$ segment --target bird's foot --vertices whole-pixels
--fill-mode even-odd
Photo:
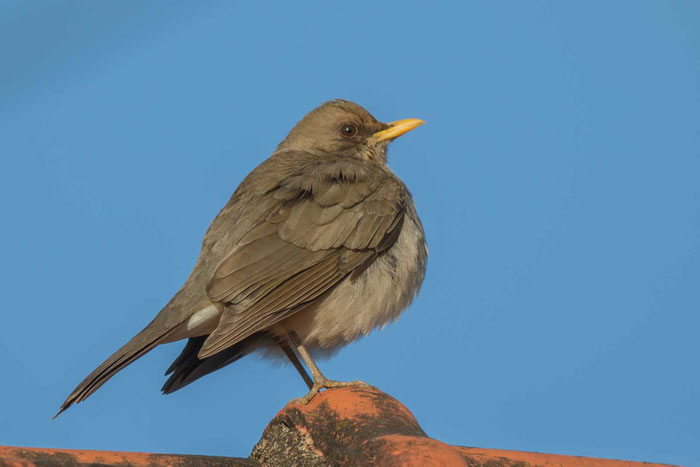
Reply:
[[[326,380],[324,387],[328,389],[332,388],[351,387],[371,387],[368,383],[359,380],[357,381],[352,381],[346,382],[331,380]]]
[[[297,404],[306,405],[319,393],[321,389],[328,389],[346,387],[370,387],[370,385],[363,381],[355,381],[345,382],[326,379],[325,379],[315,381],[309,392],[303,397],[292,399],[288,404]]]

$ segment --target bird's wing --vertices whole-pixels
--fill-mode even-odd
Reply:
[[[242,237],[231,253],[219,264],[207,286],[207,292],[211,301],[225,304],[225,310],[216,329],[208,338],[198,354],[199,358],[206,358],[289,316],[315,300],[353,272],[358,273],[367,268],[381,252],[393,245],[401,230],[408,195],[404,185],[385,171],[371,176],[363,172],[344,171],[330,166],[317,168],[314,172],[286,179],[265,196],[273,196],[279,202],[264,214],[250,231]]]

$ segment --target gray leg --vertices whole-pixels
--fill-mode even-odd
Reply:
[[[290,341],[311,371],[314,385],[310,386],[310,391],[304,397],[293,399],[290,403],[308,404],[321,389],[335,388],[353,386],[368,387],[369,385],[362,381],[341,382],[327,379],[321,372],[306,349],[300,341],[294,330],[287,335]]]
[[[275,341],[281,348],[299,373],[309,389],[312,389],[313,385],[313,381],[301,363],[286,339],[278,337],[272,337]]]

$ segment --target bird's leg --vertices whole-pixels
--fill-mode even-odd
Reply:
[[[287,339],[281,337],[275,336],[273,338],[278,345],[279,345],[293,365],[299,373],[302,378],[310,390],[311,390],[313,386],[313,382],[311,378],[299,360],[293,349],[291,348]]]
[[[289,339],[312,373],[313,383],[310,387],[310,391],[304,396],[300,398],[293,399],[290,403],[295,404],[301,404],[305,405],[309,403],[321,389],[337,388],[342,387],[355,386],[368,387],[369,385],[362,381],[357,381],[345,382],[330,380],[325,377],[315,363],[311,356],[303,345],[294,331],[288,333]]]

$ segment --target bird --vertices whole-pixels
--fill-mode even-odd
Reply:
[[[408,188],[387,165],[387,147],[392,140],[426,123],[418,118],[381,123],[360,105],[338,98],[324,103],[306,114],[279,144],[273,154],[245,177],[205,232],[199,257],[184,284],[148,325],[89,374],[62,403],[54,419],[73,404],[85,400],[115,374],[159,345],[186,339],[186,345],[167,371],[162,393],[169,394],[253,352],[282,356],[292,362],[309,389],[309,393],[290,402],[306,404],[322,389],[368,384],[362,381],[337,381],[326,378],[313,359],[331,355],[347,344],[397,319],[419,292],[425,275],[428,253],[424,230]]]

